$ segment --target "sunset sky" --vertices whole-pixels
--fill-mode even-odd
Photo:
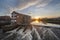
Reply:
[[[25,14],[31,15],[32,17],[36,16],[43,17],[59,17],[60,15],[60,0],[0,0],[0,16],[5,15],[10,15],[11,12],[14,11]]]

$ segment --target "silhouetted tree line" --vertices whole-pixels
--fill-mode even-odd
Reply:
[[[44,18],[43,17],[42,22],[48,23],[59,24],[60,24],[60,17],[56,17],[58,18]]]

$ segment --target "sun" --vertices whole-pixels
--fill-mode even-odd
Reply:
[[[41,20],[40,17],[34,17],[33,20],[33,22],[38,23],[40,23]]]
[[[39,21],[37,20],[33,21],[36,23],[39,23]]]
[[[41,17],[34,17],[35,19],[39,19]]]

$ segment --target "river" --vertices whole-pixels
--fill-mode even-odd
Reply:
[[[23,33],[24,28],[23,28],[18,31],[16,31],[18,28],[8,32],[4,33],[1,34],[1,32],[0,35],[1,35],[0,40],[60,40],[60,25],[47,23],[48,24],[38,23],[32,23],[36,25],[51,26],[56,28],[50,28],[40,27],[34,27],[32,24],[32,30],[28,29],[24,32]],[[57,28],[55,27],[59,27]]]

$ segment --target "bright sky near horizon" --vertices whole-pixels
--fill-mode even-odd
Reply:
[[[60,0],[0,0],[0,16],[3,15],[11,15],[9,14],[13,11],[16,11],[20,13],[20,12],[26,14],[33,16],[46,17],[60,17]],[[30,13],[31,13],[31,14],[30,15]]]

